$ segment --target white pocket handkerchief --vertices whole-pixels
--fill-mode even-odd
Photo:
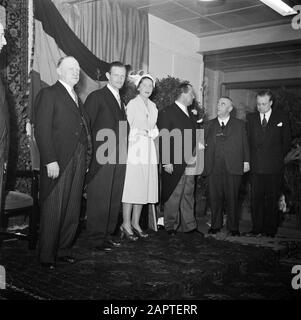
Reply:
[[[283,125],[283,123],[281,122],[277,124],[277,127],[282,127]]]

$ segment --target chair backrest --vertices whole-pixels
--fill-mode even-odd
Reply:
[[[40,171],[40,156],[36,140],[35,141],[34,130],[34,126],[35,125],[31,124],[31,133],[29,136],[30,154],[31,158],[32,170]]]

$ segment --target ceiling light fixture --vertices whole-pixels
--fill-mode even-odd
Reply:
[[[297,11],[296,11],[288,5],[282,1],[280,0],[259,0],[277,12],[283,16],[294,15],[292,14],[297,14]]]

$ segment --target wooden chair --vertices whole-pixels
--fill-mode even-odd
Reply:
[[[23,193],[15,190],[4,191],[2,207],[0,213],[0,234],[1,242],[6,239],[11,239],[15,238],[29,241],[29,249],[35,249],[37,241],[39,209],[38,201],[39,171],[36,166],[31,168],[31,170],[20,170],[16,172],[16,177],[30,180],[31,187],[30,194]],[[22,215],[29,217],[29,225],[27,234],[20,232],[9,231],[7,227],[8,227],[9,218]],[[34,142],[31,138],[30,141],[31,155],[34,146]],[[36,162],[32,161],[33,165]]]

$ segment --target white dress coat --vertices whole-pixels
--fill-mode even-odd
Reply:
[[[158,182],[157,163],[158,163],[154,139],[158,136],[159,132],[156,125],[158,113],[155,103],[148,99],[148,108],[145,104],[139,94],[136,98],[130,100],[126,108],[127,117],[130,127],[128,153],[126,172],[122,201],[126,203],[139,204],[154,203],[158,202]]]

